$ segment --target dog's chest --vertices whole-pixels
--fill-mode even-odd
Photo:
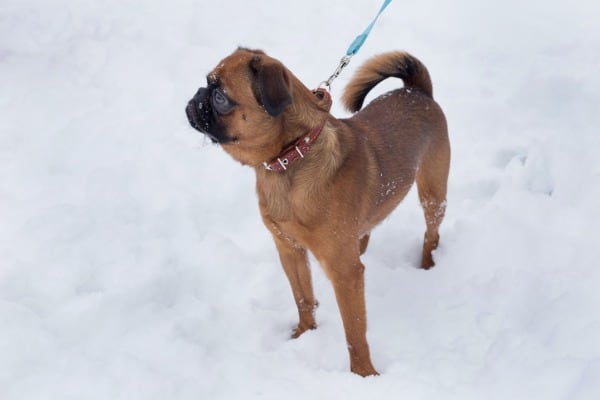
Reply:
[[[315,202],[313,197],[318,194],[314,187],[298,180],[277,176],[257,182],[257,190],[261,212],[271,220],[281,223],[297,223],[302,224],[313,218],[317,213]]]

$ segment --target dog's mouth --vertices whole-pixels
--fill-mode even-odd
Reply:
[[[212,111],[206,101],[201,101],[196,96],[189,101],[185,111],[189,122],[192,127],[207,136],[214,144],[224,144],[237,141],[237,137],[231,137],[227,135],[223,127],[217,122],[216,122]]]
[[[223,144],[230,143],[239,141],[237,137],[228,135],[226,129],[221,120],[221,114],[215,111],[211,101],[215,89],[214,85],[207,88],[200,88],[194,96],[188,103],[185,112],[192,127],[205,135],[214,143]]]
[[[204,134],[214,143],[219,143],[219,138],[211,133],[210,132],[210,124],[207,117],[203,112],[204,104],[193,99],[188,102],[187,108],[186,106],[185,111],[188,118],[191,127]]]

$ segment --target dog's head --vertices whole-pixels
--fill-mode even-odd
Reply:
[[[310,108],[323,112],[316,97],[310,95],[310,91],[300,83],[282,63],[260,51],[240,48],[220,62],[216,68],[207,76],[207,86],[199,89],[186,107],[186,114],[191,125],[215,143],[221,144],[225,150],[237,160],[245,164],[256,166],[278,154],[286,143],[294,138],[296,131],[304,129],[303,125],[310,126],[312,118]]]

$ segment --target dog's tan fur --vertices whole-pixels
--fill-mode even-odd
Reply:
[[[223,61],[210,75],[237,104],[234,111],[222,117],[230,135],[237,139],[222,146],[235,159],[255,168],[260,211],[266,227],[271,231],[298,308],[299,320],[293,338],[316,326],[314,312],[317,304],[313,291],[306,251],[312,252],[332,282],[345,330],[352,371],[363,376],[377,374],[371,362],[366,336],[366,311],[364,294],[363,265],[359,256],[366,250],[371,230],[387,216],[405,196],[416,179],[427,227],[423,247],[421,268],[433,267],[432,251],[438,246],[438,228],[444,215],[450,152],[446,123],[442,110],[433,99],[431,82],[426,68],[415,58],[404,52],[392,52],[375,57],[367,62],[350,82],[343,96],[344,105],[351,111],[359,110],[368,91],[383,79],[393,76],[402,78],[406,86],[380,97],[349,119],[337,119],[330,115],[325,102],[315,95],[278,61],[259,51],[239,49]],[[276,157],[284,147],[323,121],[325,126],[313,149],[301,160],[282,173],[266,170],[261,164]],[[287,92],[292,102],[278,115],[270,115],[261,104],[269,96],[282,103]]]

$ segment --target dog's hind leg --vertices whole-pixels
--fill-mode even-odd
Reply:
[[[314,296],[306,249],[297,246],[289,240],[284,237],[274,234],[275,242],[283,268],[289,281],[297,307],[299,316],[299,322],[292,334],[292,338],[297,338],[307,330],[316,329],[316,325],[314,313],[318,304]]]
[[[426,224],[426,230],[424,240],[422,253],[421,268],[428,269],[435,264],[433,259],[432,252],[437,248],[439,241],[439,227],[444,217],[446,208],[446,197],[450,158],[450,150],[447,136],[444,135],[431,142],[429,150],[422,160],[416,175],[416,180],[420,201],[424,211]]]

